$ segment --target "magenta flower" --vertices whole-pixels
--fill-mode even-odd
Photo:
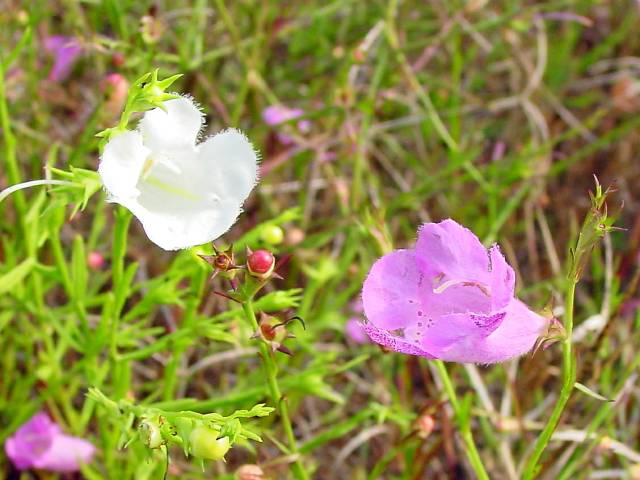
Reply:
[[[263,119],[268,126],[276,126],[282,123],[294,120],[304,115],[304,111],[296,108],[290,108],[283,105],[275,105],[267,107],[263,110],[262,115]],[[311,122],[308,120],[301,120],[296,123],[297,130],[301,133],[307,133],[311,128]],[[288,145],[294,141],[291,137],[285,134],[278,134],[278,138],[283,144]]]
[[[77,58],[82,52],[82,48],[78,41],[73,37],[57,35],[54,35],[45,37],[44,42],[45,51],[52,55],[54,58],[53,66],[48,76],[49,80],[54,81],[60,81],[64,80],[68,77]]]
[[[365,314],[368,320],[363,328],[374,342],[397,352],[456,362],[469,362],[486,364],[504,361],[523,354],[532,349],[539,336],[545,332],[548,320],[532,311],[522,302],[514,297],[515,275],[496,244],[487,250],[470,230],[449,219],[441,222],[425,224],[419,231],[416,246],[411,250],[397,250],[380,258],[373,266],[364,284],[362,294]]]
[[[95,452],[95,447],[89,442],[80,438],[64,434],[58,425],[52,421],[46,413],[39,412],[17,430],[14,434],[5,441],[5,452],[17,469],[24,470],[32,468],[58,472],[73,472],[79,470],[79,464],[90,462]]]

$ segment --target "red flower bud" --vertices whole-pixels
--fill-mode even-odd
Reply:
[[[247,269],[252,276],[262,279],[268,278],[273,272],[275,265],[275,256],[270,252],[263,249],[259,249],[249,254],[247,258]]]

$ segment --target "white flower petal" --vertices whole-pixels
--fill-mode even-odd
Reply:
[[[170,211],[157,205],[140,204],[135,198],[119,202],[133,213],[141,223],[149,239],[160,247],[166,250],[177,250],[210,242],[224,234],[235,222],[241,212],[240,208],[236,202],[226,202],[222,201],[214,207],[204,205],[199,208],[195,204],[191,209],[183,207],[182,211],[176,208]],[[170,203],[174,198],[167,198],[165,202]]]
[[[208,175],[215,175],[221,189],[218,193],[223,198],[233,198],[242,204],[257,182],[258,172],[258,157],[252,145],[243,133],[235,129],[228,129],[217,134],[199,145],[200,160],[206,167]]]
[[[103,151],[98,169],[104,186],[112,197],[135,197],[140,193],[136,187],[150,150],[143,145],[142,135],[136,131],[124,131],[110,139]]]
[[[188,147],[194,147],[200,130],[203,124],[203,115],[190,98],[182,97],[164,102],[165,111],[159,108],[146,112],[139,124],[139,129],[143,136],[145,145],[155,152],[160,152],[170,150],[177,150]]]
[[[209,242],[216,239],[231,227],[241,212],[242,202],[235,196],[225,196],[219,176],[203,158],[201,153],[191,149],[172,153],[170,162],[180,165],[181,169],[179,175],[164,162],[157,162],[138,184],[140,194],[137,198],[121,199],[116,200],[131,211],[141,222],[148,236],[154,243],[167,250],[181,249]]]

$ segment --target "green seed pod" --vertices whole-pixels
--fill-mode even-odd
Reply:
[[[211,460],[222,460],[230,448],[230,441],[228,437],[224,437],[218,438],[219,432],[211,428],[204,426],[199,426],[194,429],[189,436],[189,440],[191,447],[191,454],[196,457]]]

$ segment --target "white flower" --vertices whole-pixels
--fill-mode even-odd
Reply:
[[[203,115],[190,99],[182,97],[164,103],[165,111],[159,108],[146,112],[136,131],[127,130],[112,137],[105,146],[98,170],[110,201],[126,207],[140,220],[149,239],[166,250],[180,249],[209,242],[224,234],[233,224],[241,212],[242,205],[257,181],[257,155],[251,144],[242,133],[234,129],[225,130],[201,143],[195,144],[203,123]]]

